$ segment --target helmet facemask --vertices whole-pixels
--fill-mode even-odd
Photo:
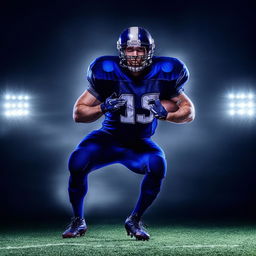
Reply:
[[[119,63],[121,66],[126,68],[133,72],[137,72],[142,71],[145,67],[149,66],[152,62],[153,51],[148,46],[144,46],[145,50],[145,54],[141,55],[127,55],[126,52],[127,47],[122,47],[119,51],[120,63]],[[141,63],[138,65],[133,65],[130,63],[128,63],[132,61],[139,62]]]

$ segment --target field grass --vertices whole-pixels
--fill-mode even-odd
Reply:
[[[27,227],[2,230],[0,238],[0,255],[27,255],[25,256],[36,255],[53,256],[70,255],[74,256],[81,255],[105,255],[155,255],[159,256],[166,255],[205,255],[209,256],[214,255],[256,255],[256,229],[255,225],[233,225],[225,226],[221,225],[217,226],[211,225],[152,225],[148,226],[147,229],[151,236],[150,241],[137,241],[127,235],[121,222],[118,224],[96,225],[97,224],[88,225],[89,228],[85,236],[72,239],[62,239],[61,234],[63,231],[63,227],[59,227],[50,229],[47,227],[35,228]]]

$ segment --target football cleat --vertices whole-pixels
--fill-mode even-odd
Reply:
[[[62,235],[63,238],[73,238],[81,236],[83,236],[87,230],[87,226],[84,218],[77,217],[73,217],[71,220],[71,222],[67,228]]]
[[[137,240],[149,240],[150,236],[146,231],[143,225],[142,221],[138,220],[137,216],[135,215],[130,215],[125,221],[125,228],[127,232],[127,235],[133,237],[133,235],[136,239]]]

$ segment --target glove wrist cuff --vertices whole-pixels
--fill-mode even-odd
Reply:
[[[106,108],[104,103],[100,104],[100,107],[103,114],[107,113],[106,112]]]

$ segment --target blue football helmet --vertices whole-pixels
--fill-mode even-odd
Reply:
[[[120,62],[119,64],[123,67],[127,68],[131,71],[133,72],[137,72],[143,70],[143,69],[151,64],[155,46],[154,41],[154,40],[150,34],[146,29],[139,27],[130,27],[126,29],[121,33],[117,42],[117,48],[119,52]],[[146,51],[145,55],[139,56],[126,56],[125,51],[126,47],[145,47]],[[128,65],[127,60],[128,59],[135,59],[140,58],[142,59],[140,66],[134,66]]]

